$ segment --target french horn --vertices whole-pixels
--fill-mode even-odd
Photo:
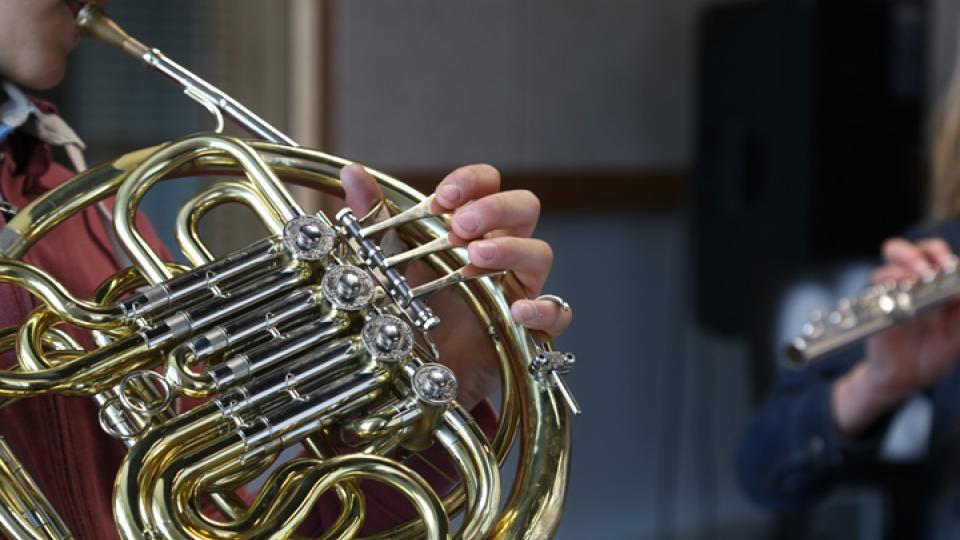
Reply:
[[[383,484],[411,502],[419,516],[369,538],[549,538],[558,527],[570,463],[570,412],[580,412],[562,377],[575,361],[512,320],[508,300],[523,294],[514,276],[469,275],[465,251],[448,242],[448,217],[430,213],[429,198],[383,173],[372,171],[386,196],[379,208],[390,216],[379,221],[344,210],[333,216],[304,213],[285,185],[295,184],[342,196],[338,175],[346,160],[302,147],[221,91],[125,33],[91,4],[77,16],[84,33],[120,48],[178,84],[219,119],[230,118],[256,138],[244,140],[219,133],[200,134],[128,154],[88,170],[22,209],[0,232],[0,282],[14,283],[43,302],[21,326],[0,330],[0,350],[15,349],[18,365],[0,373],[0,398],[5,402],[51,393],[88,396],[98,403],[102,428],[129,448],[116,477],[113,512],[122,539],[292,538],[322,494],[334,493],[342,510],[323,538],[353,538],[359,534],[367,512],[360,480]],[[447,287],[459,293],[488,333],[499,361],[502,390],[499,428],[491,441],[456,401],[457,379],[441,362],[429,332],[443,323],[430,307],[431,294]],[[40,237],[79,211],[110,196],[116,201],[112,216],[115,235],[132,264],[103,283],[93,298],[75,298],[52,276],[19,260]],[[7,445],[0,438],[0,530],[10,538],[71,538],[70,532]],[[162,261],[137,230],[134,218],[142,198],[158,182],[200,176],[217,178],[179,209],[175,236],[189,266]],[[247,205],[270,233],[265,239],[222,257],[214,257],[197,230],[205,213],[226,202]],[[446,452],[459,473],[454,489],[441,497],[405,460],[422,450],[437,447]],[[408,284],[402,268],[413,259],[425,262],[441,277],[417,287]],[[519,445],[519,464],[508,495],[501,502],[500,466],[513,445]],[[98,347],[88,351],[56,326],[64,323],[90,331]],[[263,485],[251,500],[236,496],[236,489],[259,477]],[[207,400],[184,412],[174,406],[183,395]],[[390,234],[405,248],[389,253],[381,243]],[[212,501],[218,512],[206,511],[200,499]],[[454,531],[450,520],[462,512],[462,521]]]

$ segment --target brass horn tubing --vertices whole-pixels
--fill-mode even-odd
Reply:
[[[17,336],[15,351],[21,368],[25,371],[37,371],[49,368],[56,364],[44,356],[44,337],[53,326],[62,321],[49,308],[42,306],[31,313],[20,327]],[[82,356],[85,351],[81,345],[64,333],[62,339],[68,340],[64,344],[68,345],[76,357]]]
[[[173,277],[164,267],[160,258],[144,239],[135,226],[136,215],[142,198],[153,184],[162,176],[203,154],[205,150],[197,150],[193,153],[174,155],[170,161],[158,163],[160,156],[167,156],[167,151],[174,143],[169,143],[138,165],[132,172],[127,175],[117,191],[113,217],[114,226],[118,240],[131,260],[141,271],[151,285],[156,285]],[[206,154],[214,151],[207,148]]]
[[[259,528],[263,530],[265,521],[275,519],[278,511],[282,511],[282,505],[277,502],[297,495],[294,488],[304,480],[304,473],[309,471],[311,465],[301,460],[295,460],[285,465],[285,471],[274,471],[259,492],[250,507],[237,505],[232,509],[234,513],[228,521],[218,521],[199,511],[195,504],[190,505],[188,517],[202,529],[211,528],[222,532],[226,531],[236,535]],[[341,512],[334,524],[320,538],[350,538],[356,535],[362,525],[365,514],[365,507],[362,494],[354,481],[346,481],[333,486],[341,505]],[[216,493],[208,493],[212,498]]]
[[[38,335],[40,342],[39,347],[47,346],[53,349],[49,356],[45,355],[26,361],[19,361],[20,370],[28,371],[35,369],[45,369],[76,358],[84,354],[83,348],[68,334],[59,329],[51,327]],[[0,352],[13,349],[18,360],[21,358],[20,353],[16,352],[17,347],[22,347],[19,342],[19,337],[25,325],[31,322],[29,317],[21,327],[13,326],[0,329]],[[37,314],[36,310],[32,316]]]
[[[161,284],[154,285],[134,296],[120,302],[121,309],[128,317],[154,321],[160,317],[176,309],[183,309],[211,299],[214,295],[214,286],[224,291],[234,291],[256,280],[263,280],[268,273],[282,272],[284,260],[279,239],[270,237],[263,239],[202,266],[190,269]]]
[[[222,491],[227,491],[236,489],[254,480],[269,470],[280,456],[281,452],[278,451],[270,454],[266,454],[258,459],[244,462],[242,467],[236,467],[225,473],[221,476],[211,477],[210,483],[201,485],[200,489],[205,492]]]
[[[288,467],[309,467],[302,480],[297,482],[291,495],[284,500],[284,504],[264,526],[268,531],[275,524],[296,523],[304,519],[319,496],[326,491],[345,482],[366,479],[390,485],[399,491],[413,503],[418,512],[426,523],[426,538],[449,538],[449,522],[439,499],[432,489],[416,472],[401,464],[379,456],[364,454],[349,454],[322,460],[298,460],[306,463],[291,463]],[[352,538],[356,528],[350,536],[339,536],[336,528],[325,532],[322,538]],[[294,528],[290,526],[288,530],[291,534]]]
[[[50,328],[40,336],[43,345],[50,347],[54,353],[78,354],[82,354],[83,350],[69,334],[57,328]],[[17,336],[21,327],[14,326],[4,328],[0,328],[0,352],[15,348]],[[77,348],[73,347],[77,344]]]
[[[258,310],[252,314],[219,326],[195,336],[177,346],[168,353],[165,363],[165,374],[171,382],[190,397],[204,397],[216,391],[217,386],[209,371],[209,366],[201,370],[192,369],[191,364],[202,364],[213,355],[230,351],[238,354],[238,345],[242,345],[269,331],[271,327],[288,322],[313,310],[319,304],[319,297],[312,287],[308,289],[300,289]],[[285,305],[291,303],[291,298],[305,297],[305,301],[295,302],[292,307]],[[265,313],[271,313],[275,317],[267,319]]]
[[[0,352],[4,352],[15,348],[20,327],[12,326],[0,329]],[[76,359],[76,355],[72,351],[64,350],[65,351],[56,350],[47,354],[44,359],[50,362],[52,366],[57,366],[61,365],[65,362]],[[19,398],[14,397],[0,397],[0,408],[19,400]],[[47,342],[48,333],[43,335],[44,341],[54,346],[58,344],[55,342]],[[11,371],[17,371],[23,368],[17,364]],[[0,525],[0,530],[2,530],[2,525]]]
[[[270,519],[267,512],[252,512],[245,502],[239,499],[233,491],[215,491],[218,487],[204,485],[200,488],[218,505],[229,521],[219,521],[203,513],[198,507],[196,497],[192,502],[190,509],[193,519],[221,529],[243,532],[253,528],[256,520]],[[324,534],[322,538],[341,538],[354,536],[363,523],[364,512],[363,495],[355,482],[350,481],[335,485],[335,490],[341,505],[341,512],[336,522]],[[277,500],[280,495],[290,490],[286,485],[296,483],[301,480],[292,475],[285,477],[282,483],[267,481],[258,493],[258,499],[270,501]],[[312,434],[303,441],[304,445],[318,457],[326,459],[336,454],[328,444],[319,438],[317,434]]]
[[[120,270],[101,284],[94,293],[92,300],[97,305],[110,305],[115,303],[124,295],[138,288],[149,285],[137,267],[127,267]],[[189,267],[173,262],[166,262],[167,269],[176,275],[189,271]]]
[[[228,180],[218,182],[187,200],[178,213],[176,221],[176,237],[182,252],[191,263],[197,266],[213,261],[214,257],[201,239],[198,228],[200,220],[211,210],[217,206],[227,203],[238,203],[246,205],[258,216],[270,235],[279,236],[283,231],[283,220],[266,205],[248,182]]]
[[[207,495],[214,503],[222,514],[231,519],[239,519],[247,510],[245,503],[233,492],[228,490],[226,491],[216,491],[208,492]]]
[[[7,491],[9,488],[4,481],[0,480],[0,532],[4,533],[6,538],[11,538],[31,540],[47,540],[49,539],[36,536],[36,531],[28,526],[23,517],[13,509],[16,507],[10,499],[11,494]]]
[[[417,407],[415,398],[409,398],[404,400],[387,403],[357,419],[348,422],[340,428],[340,434],[343,441],[349,446],[354,447],[367,442],[389,436],[415,423],[421,417],[421,410]]]
[[[271,475],[263,491],[259,494],[245,520],[223,528],[197,530],[184,527],[192,538],[257,538],[268,530],[271,538],[287,538],[293,535],[323,493],[330,489],[358,480],[371,480],[391,485],[411,501],[426,523],[427,538],[449,539],[449,525],[440,500],[427,483],[416,473],[405,466],[383,457],[363,454],[349,454],[323,460],[313,459],[300,459],[287,463]],[[363,513],[352,516],[341,514],[341,520],[349,520],[341,530],[335,527],[325,532],[322,538],[351,538],[359,528]],[[173,488],[172,493],[190,492],[188,488]],[[217,474],[219,471],[210,471],[204,474]]]
[[[159,145],[134,151],[90,169],[44,194],[25,207],[9,222],[0,235],[0,254],[12,258],[19,258],[41,237],[48,231],[85,208],[104,199],[119,188],[129,172],[163,146]],[[305,155],[284,152],[288,147],[253,141],[252,146],[257,150],[273,152],[274,156],[265,158],[271,167],[303,185],[329,192],[343,194],[336,179],[339,169],[350,162],[339,158],[318,152]],[[186,162],[163,178],[164,181],[204,174],[204,175],[243,174],[236,162],[221,155],[202,155]],[[306,157],[327,160],[322,164],[311,164],[309,170],[299,171],[292,168],[288,156],[298,157],[298,163],[310,164]],[[391,179],[393,186],[400,186],[405,195],[418,192]],[[378,178],[386,176],[377,172]]]
[[[499,469],[496,457],[481,430],[465,411],[458,406],[442,414],[442,424],[435,432],[436,439],[441,443],[457,465],[466,491],[466,514],[462,525],[456,537],[465,539],[486,538],[494,524],[499,507],[501,490]]]
[[[287,384],[302,384],[330,370],[335,370],[345,363],[361,356],[362,348],[356,339],[332,342],[330,341],[348,329],[350,319],[339,312],[329,312],[322,317],[292,331],[283,338],[268,341],[252,349],[234,356],[225,362],[209,370],[214,385],[220,390],[251,380],[254,387],[281,374]]]
[[[36,538],[63,539],[69,539],[73,536],[54,508],[30,475],[24,468],[5,439],[0,435],[0,476],[3,480],[3,486],[4,498],[10,499],[9,495],[15,495],[17,500],[22,503],[21,510],[34,511],[42,517],[44,527],[42,531],[43,535],[37,535]],[[28,523],[22,523],[32,532],[33,526]],[[0,522],[6,521],[0,518]]]
[[[156,146],[134,151],[92,168],[41,196],[25,207],[8,223],[0,237],[0,254],[12,258],[18,258],[49,230],[86,207],[102,200],[118,189],[130,171],[162,147]],[[263,157],[271,167],[279,171],[290,181],[327,192],[343,195],[337,177],[340,168],[350,162],[334,156],[313,151],[287,152],[292,148],[260,142],[250,142],[256,150],[274,154]],[[164,181],[199,175],[232,175],[243,174],[235,161],[218,154],[202,155],[186,162],[163,178]],[[403,197],[423,197],[418,192],[379,172],[371,170],[386,189],[388,194],[398,194]],[[308,170],[298,171],[292,167],[305,165]],[[315,164],[310,160],[321,160]]]
[[[352,484],[354,480],[367,479],[388,483],[402,492],[422,511],[422,502],[429,500],[432,508],[442,510],[430,512],[446,521],[440,501],[421,477],[407,467],[379,456],[364,456],[379,462],[389,464],[407,480],[402,486],[392,482],[381,474],[356,475],[350,474],[343,475],[342,470],[351,468],[344,458],[363,455],[354,454],[349,456],[338,456],[322,460],[301,458],[287,463],[272,474],[252,505],[243,520],[230,523],[218,523],[213,530],[207,528],[202,533],[195,529],[189,531],[194,537],[209,538],[247,538],[256,537],[263,531],[270,531],[273,538],[284,538],[293,533],[322,494],[332,487],[337,488]],[[351,508],[345,506],[337,524],[343,523],[342,528],[335,526],[324,533],[323,538],[342,538],[344,533],[353,536],[359,529],[363,518],[362,497],[356,491],[353,495],[359,503]],[[196,481],[189,487],[173,487],[172,493],[196,492]],[[207,477],[223,474],[222,470],[209,469],[202,475]],[[186,474],[178,477],[186,482]],[[195,522],[190,524],[195,527],[200,524]],[[230,464],[224,464],[222,468],[228,468]],[[420,499],[420,504],[411,498]]]
[[[501,388],[500,421],[492,443],[499,463],[503,464],[516,436],[520,413],[516,397],[518,389],[513,376],[512,363],[517,360],[525,362],[522,358],[511,356],[503,344],[509,340],[491,340],[498,358]],[[456,287],[482,327],[494,329],[494,334],[500,333],[504,321],[494,321],[487,312],[495,313],[498,308],[490,299],[495,297],[486,280],[460,284]],[[445,252],[431,255],[422,260],[440,274],[445,274],[467,263],[466,259],[456,252]],[[410,243],[419,243],[438,234],[444,234],[445,228],[430,228],[425,230],[404,228],[399,231],[400,240]],[[441,335],[446,330],[442,327],[433,333]]]
[[[244,310],[255,309],[285,294],[303,283],[309,276],[307,267],[298,265],[286,268],[259,281],[247,284],[226,297],[215,297],[175,312],[141,331],[150,349],[159,349],[196,334],[222,322],[225,318],[234,317]]]
[[[357,481],[346,481],[337,484],[334,488],[341,505],[341,512],[338,518],[323,534],[319,540],[327,540],[353,538],[358,534],[366,515],[365,501]],[[322,460],[328,459],[338,454],[328,441],[329,435],[327,430],[309,435],[302,443],[313,456]]]
[[[0,397],[22,397],[45,393],[59,393],[71,395],[93,395],[118,383],[121,378],[131,371],[144,368],[157,362],[140,335],[132,335],[116,341],[105,347],[89,352],[73,361],[58,364],[46,369],[29,372],[10,370],[0,371]]]
[[[55,327],[49,327],[40,337],[43,343],[56,351],[63,352],[77,352],[82,353],[84,349],[73,337],[63,330]]]
[[[180,520],[181,510],[186,507],[202,485],[213,483],[218,475],[230,474],[247,460],[289,445],[297,441],[296,436],[301,432],[304,436],[334,422],[374,399],[385,386],[389,377],[384,371],[361,378],[347,377],[331,385],[329,390],[311,396],[308,402],[293,401],[291,406],[271,416],[277,424],[263,424],[267,430],[246,430],[242,428],[201,447],[194,446],[188,449],[174,447],[156,475],[143,475],[140,485],[135,491],[150,499],[141,501],[142,507],[151,509],[152,525],[168,538],[221,538],[209,530],[190,530],[188,535],[182,528],[192,525]],[[258,445],[260,440],[264,444],[252,449],[251,444]]]
[[[125,321],[123,314],[117,306],[101,306],[75,298],[58,282],[51,276],[38,268],[23,262],[9,259],[0,259],[0,283],[11,283],[26,290],[38,298],[68,323],[90,329],[110,329],[123,325]]]
[[[31,523],[37,518],[31,515],[32,512],[22,493],[17,487],[12,480],[0,477],[0,532],[5,533],[4,538],[11,538],[31,540],[57,540],[57,536],[51,534],[46,528],[42,527],[42,523]]]
[[[345,378],[341,371],[351,363],[363,357],[355,338],[348,341],[333,343],[319,352],[316,357],[312,356],[303,359],[287,371],[276,372],[224,394],[217,401],[217,405],[225,415],[235,416],[251,421],[257,416],[274,413],[278,408],[290,405],[292,398],[291,389],[303,394],[314,394],[318,389],[323,390],[333,385],[341,384]]]
[[[281,448],[286,448],[302,440],[312,432],[329,426],[334,421],[341,419],[363,406],[370,404],[388,391],[389,373],[382,369],[369,373],[354,373],[340,378],[307,395],[305,399],[292,399],[267,411],[248,424],[237,429],[237,434],[244,442],[244,451],[241,462]]]
[[[149,430],[142,437],[128,452],[121,463],[115,483],[114,498],[114,516],[122,539],[141,539],[145,531],[153,528],[150,524],[150,511],[146,504],[150,497],[141,488],[153,482],[152,478],[172,459],[189,449],[219,436],[226,421],[212,402],[208,402]]]
[[[569,412],[558,389],[540,384],[529,372],[527,360],[536,354],[535,344],[527,331],[513,321],[500,321],[502,338],[522,346],[510,363],[515,381],[524,389],[515,393],[520,407],[526,414],[521,415],[520,436],[520,452],[526,459],[519,460],[516,478],[491,537],[504,540],[549,538],[555,534],[562,512],[570,462],[570,445]],[[511,274],[503,282],[508,298],[523,294],[522,287]],[[485,297],[490,302],[507,303],[504,298],[491,294]],[[484,288],[492,287],[490,283],[483,283]]]
[[[274,337],[274,331],[284,327],[289,333],[295,330],[295,325],[303,326],[306,319],[319,317],[332,322],[337,316],[337,312],[327,309],[322,311],[322,293],[318,286],[311,286],[300,288],[251,313],[230,321],[204,333],[193,337],[185,343],[200,361],[224,352],[238,352],[238,346],[247,349],[259,345],[263,337]],[[347,315],[340,313],[341,319]]]
[[[0,233],[0,254],[14,259],[20,258],[44,234],[84,208],[105,198],[119,185],[125,172],[113,166],[122,159],[95,167],[45,193],[23,208],[17,214]],[[123,157],[139,156],[135,153]]]
[[[234,159],[258,190],[263,202],[277,212],[285,222],[303,214],[302,210],[256,151],[238,139],[214,134],[192,136],[166,145],[138,165],[127,177],[117,191],[113,217],[118,239],[152,284],[160,283],[170,278],[160,259],[138,232],[134,223],[138,206],[146,192],[162,177],[195,158],[215,153],[223,153]]]
[[[193,398],[200,398],[210,395],[215,389],[207,371],[194,371],[190,366],[193,362],[194,355],[188,348],[181,344],[174,348],[166,357],[164,364],[164,376],[180,393]]]
[[[441,424],[434,433],[437,439],[451,457],[460,474],[466,489],[459,488],[445,498],[444,505],[447,515],[453,515],[465,503],[467,512],[460,529],[454,537],[459,539],[486,538],[494,524],[500,500],[501,485],[497,458],[482,432],[465,411],[457,406],[443,414]],[[422,534],[419,523],[414,519],[397,526],[363,538],[363,540],[392,540],[400,538],[413,538]]]

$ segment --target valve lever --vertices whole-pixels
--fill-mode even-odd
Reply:
[[[360,238],[368,238],[373,235],[386,230],[394,228],[406,223],[428,217],[435,217],[443,213],[434,213],[429,210],[433,200],[432,194],[419,203],[396,215],[363,228],[360,231]]]
[[[530,363],[530,370],[540,383],[557,388],[572,414],[579,415],[583,412],[563,375],[569,373],[576,361],[575,354],[551,350],[548,344],[538,346],[538,353]]]

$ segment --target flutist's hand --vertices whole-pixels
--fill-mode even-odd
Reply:
[[[512,271],[523,286],[529,299],[539,295],[552,265],[553,255],[550,246],[544,241],[531,238],[539,217],[540,208],[538,199],[528,191],[517,190],[500,192],[500,172],[488,165],[472,165],[459,168],[445,177],[436,187],[433,211],[453,213],[451,238],[457,243],[467,246],[470,262],[479,269]],[[485,328],[474,322],[475,318],[458,295],[445,291],[437,294],[429,304],[444,322],[432,334],[440,349],[443,362],[453,369],[459,379],[459,402],[469,409],[492,393],[500,383],[495,354]],[[572,312],[562,310],[551,301],[519,300],[512,305],[512,316],[526,327],[543,331],[553,337],[563,332],[571,322]],[[373,177],[359,165],[349,165],[341,171],[347,202],[356,215],[364,215],[383,196]],[[437,277],[424,264],[410,264],[406,277],[415,284]]]
[[[841,432],[854,436],[860,434],[879,418],[891,410],[908,397],[931,386],[951,371],[960,357],[960,302],[954,301],[922,315],[909,323],[896,326],[869,339],[866,345],[867,357],[834,385],[832,397],[834,419]],[[886,241],[883,248],[885,264],[874,272],[874,282],[915,280],[924,274],[955,263],[955,257],[947,243],[940,239],[928,239],[913,243],[897,238]]]

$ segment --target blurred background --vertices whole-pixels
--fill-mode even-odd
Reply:
[[[557,262],[546,291],[563,295],[576,309],[576,324],[558,342],[581,360],[570,381],[586,412],[574,424],[574,464],[559,539],[878,538],[885,505],[882,493],[855,487],[842,490],[808,516],[775,516],[756,509],[738,488],[731,463],[739,433],[778,368],[782,340],[797,330],[808,311],[860,286],[882,239],[923,218],[930,115],[946,87],[955,58],[959,4],[951,0],[773,0],[762,2],[690,0],[416,0],[396,1],[116,0],[109,11],[128,30],[226,90],[301,142],[388,172],[427,191],[456,165],[483,161],[501,169],[506,187],[533,189],[545,209],[537,235],[554,244]],[[91,162],[214,126],[211,119],[173,87],[100,44],[84,43],[74,56],[66,82],[49,95],[89,145]],[[153,221],[172,246],[173,207],[197,190],[200,180],[166,184],[146,201]],[[241,244],[249,217],[219,212],[206,234],[221,246]]]

